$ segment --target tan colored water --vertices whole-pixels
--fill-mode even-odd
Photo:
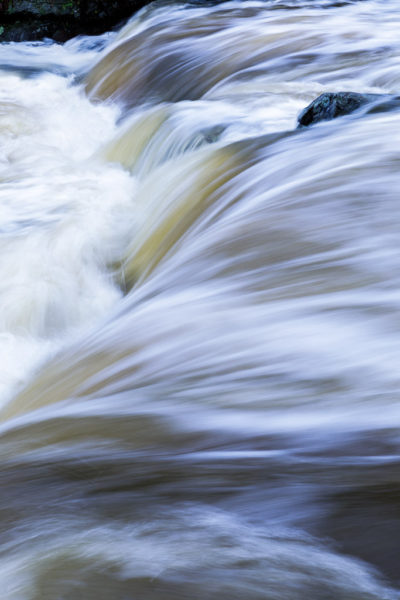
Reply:
[[[296,131],[299,111],[322,91],[399,93],[400,15],[395,0],[354,2],[247,2],[208,6],[148,6],[116,34],[58,45],[2,44],[0,59],[0,381],[1,403],[0,587],[4,600],[378,600],[399,598],[398,558],[400,529],[399,430],[400,287],[399,112],[353,116]]]

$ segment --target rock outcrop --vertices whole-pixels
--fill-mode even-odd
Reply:
[[[48,37],[62,42],[79,34],[99,34],[109,30],[131,16],[137,10],[149,2],[147,0],[0,0],[0,42],[7,41],[39,40]]]
[[[300,114],[298,118],[298,128],[305,127],[312,125],[321,121],[330,120],[347,115],[359,110],[361,114],[369,114],[375,112],[381,112],[393,110],[400,108],[400,97],[383,94],[364,94],[353,92],[328,92],[322,94],[307,106]]]

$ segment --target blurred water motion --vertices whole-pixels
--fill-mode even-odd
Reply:
[[[400,293],[399,112],[355,115],[296,131],[296,117],[308,103],[324,91],[399,94],[400,14],[395,0],[355,2],[233,2],[215,6],[149,5],[119,32],[96,41],[80,37],[62,46],[51,44],[2,44],[0,83],[0,243],[1,537],[0,587],[4,600],[208,600],[212,598],[253,600],[378,600],[399,598],[398,558],[400,530],[399,423]]]

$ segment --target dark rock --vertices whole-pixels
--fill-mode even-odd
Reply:
[[[79,28],[77,27],[74,19],[68,19],[63,17],[61,20],[55,17],[44,17],[38,18],[31,15],[18,14],[17,18],[10,18],[6,20],[1,20],[0,33],[0,42],[8,42],[13,41],[17,42],[42,40],[45,38],[51,38],[63,42],[79,33]]]
[[[64,29],[58,29],[53,33],[52,31],[52,39],[55,41],[59,43],[65,43],[70,37],[70,32]]]
[[[322,94],[307,106],[300,114],[298,118],[298,127],[305,127],[321,121],[334,119],[338,117],[350,114],[358,110],[364,114],[378,112],[388,111],[400,108],[400,97],[382,94],[363,94],[352,92],[340,92],[334,93],[328,92]]]
[[[97,35],[108,31],[114,27],[119,26],[139,9],[148,4],[149,0],[29,0],[0,0],[0,42],[11,41],[31,41],[52,38],[59,42],[63,42],[70,38],[80,34],[89,35]]]

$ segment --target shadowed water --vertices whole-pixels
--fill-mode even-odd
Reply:
[[[299,112],[324,91],[399,94],[400,17],[395,0],[358,2],[246,2],[217,5],[149,5],[116,34],[93,41],[84,37],[64,44],[5,44],[0,75],[0,307],[1,588],[4,600],[235,600],[378,600],[399,598],[398,554],[400,529],[399,426],[400,293],[399,112],[354,114],[304,130],[295,129]]]

